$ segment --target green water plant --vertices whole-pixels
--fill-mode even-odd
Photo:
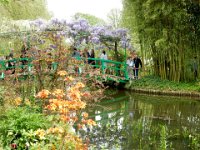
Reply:
[[[162,150],[166,150],[167,148],[167,134],[166,127],[165,126],[161,126],[160,139],[160,149]]]

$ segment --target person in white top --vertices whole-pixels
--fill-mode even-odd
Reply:
[[[132,58],[130,57],[129,56],[126,62],[128,74],[129,78],[132,79],[133,77],[133,72],[134,62]]]
[[[100,59],[107,60],[108,60],[107,55],[105,51],[106,50],[103,50],[101,56],[100,54]],[[106,62],[102,61],[101,60],[103,72],[105,73],[106,71],[106,66],[107,66]]]
[[[106,50],[103,50],[101,55],[100,58],[101,59],[108,60],[107,55],[105,51]]]

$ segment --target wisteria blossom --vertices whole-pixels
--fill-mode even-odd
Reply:
[[[44,31],[61,31],[56,33],[55,38],[58,39],[62,37],[71,38],[75,41],[75,45],[79,45],[85,42],[89,42],[94,44],[97,45],[101,44],[101,43],[103,39],[103,42],[107,41],[108,42],[116,42],[120,43],[122,47],[126,47],[131,45],[129,44],[128,43],[128,31],[125,29],[121,28],[114,30],[113,30],[111,26],[90,26],[87,20],[83,19],[78,20],[70,22],[68,22],[65,20],[60,20],[56,18],[54,18],[48,21],[46,21],[41,19],[35,20],[32,24],[37,30]]]
[[[91,40],[91,42],[95,44],[99,44],[100,43],[100,39],[97,37],[92,37]]]

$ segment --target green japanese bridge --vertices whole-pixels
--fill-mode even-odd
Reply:
[[[95,64],[93,65],[86,63],[82,65],[79,65],[79,69],[81,70],[86,65],[90,66],[92,72],[94,69],[95,68],[100,70],[101,77],[100,78],[104,81],[114,81],[124,83],[128,81],[129,79],[126,64],[126,62],[120,62],[109,60],[105,60],[97,58],[86,58],[88,59],[83,58],[79,58],[76,60],[91,61],[95,62]],[[16,76],[33,75],[36,67],[33,62],[35,60],[31,58],[14,58],[16,59],[6,60],[0,60],[0,79],[4,79],[6,76],[10,76],[14,75]],[[51,71],[56,71],[58,67],[59,64],[57,62],[53,62],[49,65],[51,65]],[[15,65],[11,66],[8,66],[8,63],[12,63]],[[20,73],[14,72],[14,70],[20,70]],[[10,73],[6,73],[10,70],[11,70]],[[65,68],[65,70],[68,70],[68,68]],[[79,71],[79,74],[81,74],[81,71]],[[72,64],[70,65],[74,65],[76,64]],[[24,63],[21,62],[26,62]]]

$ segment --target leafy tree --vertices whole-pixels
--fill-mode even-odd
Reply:
[[[46,0],[17,0],[19,1],[13,0],[0,0],[0,6],[1,12],[0,17],[4,17],[9,18],[14,20],[18,20],[23,19],[23,20],[28,19],[35,19],[40,17],[41,18],[46,18],[46,19],[50,18],[50,16],[46,6]]]
[[[39,18],[43,18],[46,19],[50,18],[50,15],[47,9],[46,4],[46,0],[0,0],[0,11],[1,9],[0,18],[1,19],[0,26],[0,33],[1,31],[0,38],[0,55],[5,55],[9,53],[9,50],[12,46],[12,48],[19,49],[19,46],[20,48],[23,41],[22,40],[23,36],[27,36],[24,34],[17,35],[12,31],[18,31],[24,27],[23,25],[28,23],[24,21],[24,20],[31,20]],[[9,34],[5,35],[1,33],[9,33],[7,32],[12,33],[9,37]],[[23,20],[23,21],[19,22],[18,20]]]
[[[196,1],[182,0],[168,1],[160,0],[162,1],[150,0],[123,0],[123,4],[124,6],[122,18],[124,26],[129,28],[132,33],[132,35],[136,35],[138,40],[143,58],[152,58],[153,62],[153,66],[154,74],[159,76],[163,79],[169,79],[175,81],[187,81],[192,80],[193,76],[193,57],[196,56],[199,58],[200,54],[199,48],[200,30],[199,26],[200,22],[200,2]]]
[[[74,19],[72,20],[86,19],[90,25],[105,25],[105,21],[104,20],[93,15],[82,13],[76,13],[72,18]]]
[[[108,22],[111,26],[112,25],[113,28],[116,29],[120,27],[121,15],[121,11],[118,9],[110,9],[112,10],[108,13],[107,18],[108,16]]]

